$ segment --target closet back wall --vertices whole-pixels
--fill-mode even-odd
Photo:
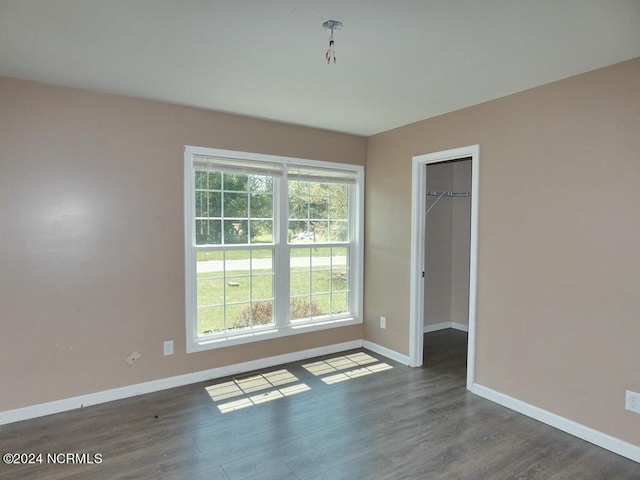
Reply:
[[[468,329],[469,301],[470,250],[471,232],[471,197],[461,197],[452,199],[452,262],[451,267],[452,271],[451,286],[451,322],[463,329]],[[472,167],[471,160],[453,162],[453,190],[457,192],[471,192],[471,183]]]
[[[425,219],[425,287],[424,305],[425,327],[451,322],[451,289],[452,271],[451,267],[452,255],[452,240],[453,202],[451,198],[441,198],[438,202],[438,197],[432,196],[427,196],[427,209],[431,208]],[[427,190],[451,191],[453,187],[453,165],[448,162],[427,165]]]
[[[443,197],[438,200],[438,196],[427,196],[427,213],[425,221],[425,316],[424,321],[425,329],[443,328],[443,323],[464,330],[468,329],[469,275],[470,215],[471,197]],[[471,160],[466,160],[427,164],[427,190],[436,191],[471,192]]]

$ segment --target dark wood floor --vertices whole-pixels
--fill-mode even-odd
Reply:
[[[42,465],[0,465],[0,479],[70,479],[212,479],[216,480],[389,479],[640,479],[640,465],[473,395],[465,390],[466,333],[450,330],[425,335],[425,368],[411,370],[368,351],[355,351],[264,370],[261,374],[201,383],[0,427],[0,452],[44,453]],[[74,453],[101,454],[101,464],[47,464],[47,453]]]

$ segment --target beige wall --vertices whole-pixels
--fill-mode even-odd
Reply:
[[[185,351],[183,231],[183,148],[186,144],[359,164],[364,164],[366,147],[364,138],[141,100],[0,78],[0,317],[3,327],[0,336],[0,411],[286,353],[362,338],[361,325],[187,355]],[[162,357],[162,341],[172,339],[175,343],[175,356]],[[142,353],[142,359],[130,368],[123,360],[135,349]]]
[[[640,370],[637,366],[640,340],[640,252],[640,163],[636,144],[640,127],[640,58],[370,137],[367,142],[366,294],[365,339],[408,354],[409,322],[409,283],[411,200],[411,156],[474,144],[480,144],[479,189],[479,229],[476,379],[477,383],[640,446],[640,416],[624,410],[624,389],[640,391]],[[384,311],[388,317],[387,330],[378,329],[376,316]]]

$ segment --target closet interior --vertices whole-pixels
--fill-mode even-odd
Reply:
[[[449,328],[468,331],[470,235],[471,201],[471,158],[462,159],[429,164],[426,169],[427,198],[425,216],[425,280],[424,331],[429,332]]]

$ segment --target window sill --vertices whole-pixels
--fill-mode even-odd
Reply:
[[[359,324],[362,324],[361,320],[357,318],[349,317],[350,318],[336,319],[307,324],[291,325],[283,327],[276,327],[262,330],[224,336],[199,338],[187,343],[187,353],[191,353],[227,347],[267,340],[294,335],[319,331]]]

